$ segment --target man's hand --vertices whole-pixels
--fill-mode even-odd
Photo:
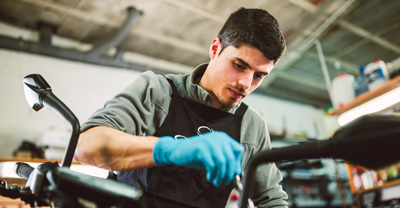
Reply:
[[[220,186],[222,184],[226,185],[231,182],[235,175],[240,175],[242,171],[241,165],[242,155],[244,150],[243,146],[228,135],[223,132],[214,131],[198,136],[189,137],[188,140],[182,139],[176,140],[172,137],[167,136],[159,138],[153,150],[153,158],[156,165],[159,166],[167,164],[171,164],[200,169],[207,169],[207,180],[211,182],[216,186]]]

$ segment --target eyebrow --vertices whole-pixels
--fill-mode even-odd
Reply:
[[[245,65],[247,68],[252,69],[248,63],[242,59],[238,57],[235,57],[235,59],[239,61],[240,63],[241,61],[241,64]],[[256,72],[265,76],[266,76],[270,73],[267,72]]]
[[[239,61],[240,62],[242,62],[240,63],[244,65],[248,68],[251,69],[250,65],[245,61],[243,59],[236,57],[234,58]]]

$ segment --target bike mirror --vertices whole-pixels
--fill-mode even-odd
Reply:
[[[43,101],[47,94],[52,92],[51,88],[44,78],[41,75],[37,74],[33,74],[26,76],[23,80],[25,96],[25,97],[28,103],[34,111],[39,111],[44,109]]]
[[[50,86],[41,75],[37,74],[31,74],[26,76],[23,80],[24,86],[25,96],[28,103],[34,111],[39,111],[45,108],[48,108],[55,113],[69,124],[71,128],[71,137],[69,143],[65,152],[63,160],[61,165],[69,167],[71,164],[74,153],[79,136],[80,130],[80,126],[79,121],[69,108],[60,100],[53,94]]]

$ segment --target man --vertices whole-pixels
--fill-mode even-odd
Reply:
[[[285,43],[277,22],[268,12],[260,9],[249,9],[241,8],[230,16],[218,35],[212,42],[209,50],[210,62],[199,66],[191,73],[184,75],[157,75],[151,72],[145,72],[122,92],[106,103],[104,108],[100,109],[84,124],[75,155],[76,160],[110,170],[118,172],[117,180],[144,190],[144,198],[150,207],[224,207],[233,187],[231,182],[235,175],[241,174],[251,156],[261,150],[270,148],[270,140],[264,119],[242,102],[243,98],[256,89],[270,72],[284,53]],[[252,193],[252,199],[258,207],[287,207],[287,196],[278,183],[283,179],[274,164],[267,164],[258,168]]]

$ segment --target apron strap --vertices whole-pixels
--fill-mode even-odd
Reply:
[[[173,91],[173,94],[178,95],[179,95],[179,93],[175,85],[171,79],[165,77],[171,86]]]
[[[243,116],[246,111],[247,111],[248,107],[248,105],[246,105],[246,104],[242,102],[239,108],[236,110],[235,115],[242,116]]]

